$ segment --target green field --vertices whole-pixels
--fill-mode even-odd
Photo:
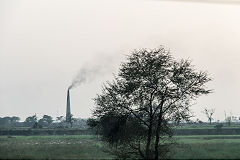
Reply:
[[[172,127],[175,129],[215,129],[216,124],[209,124],[203,123],[205,124],[193,124],[183,125]],[[231,124],[229,127],[227,124],[223,124],[222,130],[223,129],[229,129],[240,128],[240,124],[236,123],[238,124],[234,123],[236,124]]]
[[[179,136],[175,137],[177,140],[178,144],[173,150],[171,154],[173,159],[240,159],[240,136],[238,135],[225,135],[227,136],[219,135],[207,135],[203,136]]]
[[[114,157],[103,151],[104,149],[99,141],[97,141],[95,137],[88,135],[78,135],[76,136],[14,136],[13,138],[9,138],[6,136],[0,136],[0,159],[110,159]]]
[[[96,137],[88,135],[77,135],[73,136],[16,136],[9,138],[6,136],[0,136],[0,159],[113,159],[114,157],[106,152],[103,146],[102,142],[97,140]],[[236,135],[230,135],[226,136],[220,135],[206,135],[204,136],[176,136],[174,137],[178,143],[172,150],[170,154],[172,159],[240,159],[240,136]]]

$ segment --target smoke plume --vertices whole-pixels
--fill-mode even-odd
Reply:
[[[77,75],[73,80],[71,84],[68,88],[69,90],[77,87],[84,83],[91,82],[93,80],[102,73],[104,73],[102,68],[101,67],[99,68],[96,66],[92,67],[84,68],[81,68]]]
[[[99,54],[99,56],[94,57],[90,62],[83,64],[83,65],[77,74],[73,79],[71,84],[68,88],[69,90],[77,87],[85,83],[88,83],[98,78],[98,77],[102,77],[111,74],[111,75],[115,72],[116,72],[119,65],[123,57],[123,56],[120,51],[116,52],[120,54],[111,54],[113,55],[105,54]]]

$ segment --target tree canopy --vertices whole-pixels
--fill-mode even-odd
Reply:
[[[44,126],[48,126],[53,122],[53,118],[52,117],[48,115],[44,115],[38,122],[40,125]]]
[[[37,122],[37,118],[36,113],[35,115],[27,117],[24,122],[28,124],[32,125]]]
[[[120,131],[122,135],[118,137],[118,153],[123,153],[132,157],[147,159],[157,159],[163,157],[169,148],[169,140],[171,137],[171,129],[169,125],[174,122],[180,123],[183,120],[188,120],[191,115],[190,108],[192,101],[202,95],[212,92],[206,88],[205,84],[211,80],[206,72],[196,70],[189,60],[175,60],[169,51],[162,47],[155,49],[143,49],[133,51],[127,58],[126,62],[121,64],[119,72],[115,77],[113,81],[105,83],[102,90],[102,93],[95,98],[96,107],[93,113],[94,116],[102,122],[107,123],[111,123],[108,121],[102,121],[111,115],[113,117],[128,117],[121,123],[116,123],[113,125],[121,125],[113,134],[117,135]],[[131,132],[122,132],[124,129],[130,131],[135,129],[130,127],[133,123],[139,131],[139,133]],[[127,136],[127,144],[123,139]],[[101,126],[104,130],[104,125]]]

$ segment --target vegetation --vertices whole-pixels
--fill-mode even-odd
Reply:
[[[13,126],[17,124],[15,123],[18,123],[20,119],[19,117],[14,116],[12,117],[3,117],[1,118],[0,116],[0,126]]]
[[[201,95],[211,93],[205,87],[206,83],[211,80],[205,72],[196,71],[188,60],[182,60],[178,61],[174,59],[169,52],[162,47],[152,50],[145,49],[134,51],[128,58],[126,62],[121,64],[120,71],[112,83],[108,82],[103,88],[102,94],[98,95],[95,101],[97,105],[93,115],[98,119],[101,130],[101,134],[105,140],[111,144],[115,150],[116,154],[121,158],[130,158],[155,159],[164,158],[169,151],[172,143],[170,143],[172,135],[170,124],[174,122],[178,123],[184,120],[188,120],[190,116],[189,106],[191,105],[191,101],[196,99]]]
[[[173,148],[172,152],[171,153],[173,159],[239,159],[240,157],[238,149],[240,146],[240,136],[238,135],[232,136],[234,135],[226,136],[220,136],[214,135],[212,136],[207,135],[203,136],[179,136],[175,138],[179,139],[177,141],[179,144]]]
[[[20,118],[15,116],[11,117],[0,117],[0,129],[3,129],[19,128],[19,129],[24,128],[39,128],[37,129],[46,128],[70,128],[70,126],[66,123],[66,119],[64,116],[60,116],[55,119],[57,120],[54,120],[52,116],[46,115],[45,115],[41,118],[38,121],[38,117],[35,115],[34,115],[26,118],[24,122],[19,122]],[[78,118],[71,118],[72,122],[72,128],[84,129],[88,129],[89,128],[86,122],[88,121],[86,119]]]
[[[38,123],[43,126],[48,126],[52,124],[53,120],[53,118],[51,116],[45,115],[38,121]]]
[[[15,136],[14,137],[0,136],[0,159],[112,159],[116,158],[112,155],[107,153],[106,150],[108,150],[108,145],[106,145],[101,141],[97,140],[95,136],[91,135],[87,135],[65,136]],[[211,136],[207,135],[202,136],[174,136],[174,137],[178,143],[178,145],[172,148],[169,154],[171,159],[239,159],[240,137],[239,135],[228,135],[230,136],[216,135]]]
[[[134,51],[121,66],[118,74],[112,82],[107,82],[104,86],[101,94],[97,95],[95,99],[96,107],[93,113],[94,117],[87,120],[83,119],[70,117],[71,127],[66,123],[66,118],[62,116],[58,117],[55,122],[50,115],[45,115],[39,120],[36,115],[27,117],[24,122],[19,122],[20,117],[6,117],[0,118],[0,135],[9,135],[7,136],[0,136],[0,159],[105,159],[109,158],[138,159],[164,159],[168,158],[172,159],[223,159],[240,158],[237,152],[240,145],[240,136],[235,134],[240,134],[240,126],[234,121],[233,117],[225,118],[228,125],[212,122],[213,119],[214,109],[205,109],[204,111],[210,123],[208,124],[198,120],[195,122],[188,120],[191,116],[190,107],[193,101],[202,95],[208,94],[212,91],[206,88],[205,84],[211,80],[205,72],[195,70],[190,61],[186,60],[177,61],[162,47],[152,50],[143,49]],[[17,135],[27,135],[25,136],[15,136]],[[96,135],[89,135],[95,133]]]
[[[27,126],[33,126],[36,122],[37,124],[37,117],[38,116],[35,115],[27,117],[25,121],[24,121]]]
[[[207,117],[210,124],[211,124],[211,123],[213,119],[213,115],[215,111],[215,109],[209,109],[205,108],[203,112]]]
[[[84,135],[80,135],[76,136],[18,136],[9,138],[5,136],[0,136],[0,159],[105,159],[112,158],[114,157],[104,152],[102,144],[95,140],[94,136]]]

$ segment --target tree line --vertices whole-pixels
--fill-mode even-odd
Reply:
[[[0,117],[0,127],[21,127],[38,128],[65,128],[69,127],[66,122],[64,116],[60,116],[55,119],[51,116],[47,115],[44,115],[40,118],[39,118],[35,115],[33,115],[28,117],[22,122],[20,122],[20,118],[16,116],[9,117],[9,116],[4,117]],[[72,116],[72,127],[84,129],[87,129],[88,127],[86,123],[87,120],[86,119],[78,118],[73,118]]]

